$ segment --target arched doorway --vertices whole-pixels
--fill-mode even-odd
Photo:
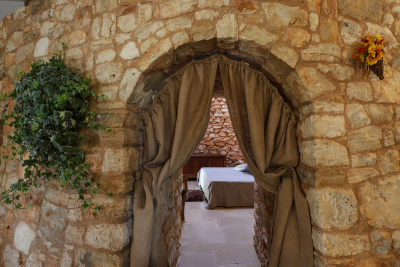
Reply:
[[[265,189],[278,195],[274,213],[274,227],[272,231],[273,241],[271,247],[270,266],[293,266],[311,266],[313,258],[312,254],[311,229],[307,203],[300,187],[300,183],[294,168],[298,164],[299,156],[294,130],[294,114],[278,92],[261,73],[241,62],[229,59],[221,55],[215,55],[205,59],[193,61],[170,77],[165,85],[155,97],[153,102],[143,115],[145,134],[144,168],[142,179],[134,184],[134,216],[131,261],[139,266],[167,266],[167,253],[161,232],[162,220],[161,210],[162,200],[157,197],[160,186],[164,178],[171,175],[183,166],[202,138],[207,126],[212,92],[217,68],[221,69],[229,110],[232,117],[234,128],[244,155],[256,180]]]

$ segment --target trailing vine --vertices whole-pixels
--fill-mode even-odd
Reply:
[[[11,146],[11,155],[3,155],[3,159],[20,160],[24,169],[24,176],[2,193],[2,200],[18,209],[32,207],[31,203],[24,208],[20,202],[21,193],[29,193],[31,186],[38,187],[39,181],[60,178],[62,187],[69,187],[76,190],[79,198],[82,202],[82,207],[87,208],[93,205],[92,200],[85,200],[84,193],[89,191],[93,194],[98,194],[99,190],[88,175],[89,165],[85,160],[84,152],[78,147],[79,141],[88,139],[77,131],[85,127],[89,129],[106,131],[105,127],[95,122],[96,113],[89,108],[89,97],[105,99],[104,95],[99,96],[90,87],[92,81],[88,78],[72,73],[65,64],[61,53],[55,55],[47,62],[40,60],[36,62],[30,62],[32,70],[28,73],[20,73],[20,81],[15,82],[15,87],[10,93],[1,95],[0,100],[10,99],[15,101],[12,113],[4,117],[3,124],[8,121],[10,126],[14,128],[13,134],[7,136],[7,146]],[[93,208],[97,210],[101,207],[97,205]],[[109,197],[114,195],[108,192]]]

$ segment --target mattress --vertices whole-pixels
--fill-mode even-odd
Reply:
[[[218,206],[229,207],[239,207],[243,206],[250,207],[254,206],[254,177],[251,175],[246,173],[235,171],[233,167],[207,167],[205,168],[201,168],[197,176],[198,185],[203,192],[207,203],[206,208],[212,209]]]

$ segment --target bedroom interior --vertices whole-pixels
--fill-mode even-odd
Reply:
[[[41,183],[30,191],[24,201],[38,201],[31,209],[17,210],[8,204],[0,203],[0,266],[11,267],[43,266],[68,267],[157,267],[186,265],[187,261],[209,266],[249,267],[259,261],[262,267],[400,267],[400,153],[400,0],[394,0],[43,0],[32,0],[0,21],[0,94],[11,92],[21,72],[30,72],[30,61],[49,60],[53,54],[63,51],[62,42],[66,43],[64,62],[73,72],[93,80],[92,89],[109,97],[103,100],[90,99],[90,106],[102,116],[96,117],[103,126],[113,129],[110,134],[90,130],[88,142],[81,145],[94,182],[103,190],[115,192],[115,198],[96,194],[90,200],[101,205],[99,210],[83,209],[76,192],[61,187],[58,179]],[[192,166],[186,173],[197,177],[199,164],[232,166],[240,163],[244,155],[254,177],[254,208],[240,207],[207,209],[205,202],[183,202],[184,170],[179,170],[187,159]],[[231,140],[210,142],[211,127],[208,136],[189,136],[199,132],[188,126],[198,125],[207,134],[207,121],[199,121],[211,93],[211,81],[225,85],[223,90],[240,148]],[[378,71],[361,70],[353,62],[354,46],[366,38],[389,41]],[[23,176],[24,168],[17,162],[2,157],[0,166],[0,186],[4,191]],[[271,101],[259,89],[254,97],[252,90],[243,92],[244,87],[266,89],[250,80],[243,83],[241,79],[258,71],[276,88],[279,101]],[[293,114],[286,140],[280,134],[288,127],[271,127],[279,118],[272,116],[262,119],[274,105],[282,103],[280,96],[290,107],[284,105],[281,118],[287,119]],[[169,93],[184,102],[186,118],[174,113],[178,108],[172,98],[166,106],[161,103]],[[11,112],[12,102],[0,101],[1,118]],[[1,134],[4,146],[14,129],[4,124]],[[290,147],[265,151],[277,138]],[[189,79],[181,79],[181,69],[197,68]],[[170,128],[179,120],[177,144],[170,140],[174,135]],[[242,115],[248,112],[250,121],[257,117],[257,123],[247,125]],[[302,231],[295,231],[297,222],[293,212],[300,217]],[[189,182],[187,190],[197,189],[198,180]],[[217,185],[220,181],[210,180],[210,173],[204,172],[209,184]],[[183,81],[185,86],[200,90],[186,91],[178,86]],[[267,103],[260,114],[251,108],[263,106],[259,102]],[[228,258],[237,256],[241,260],[230,264]],[[3,157],[10,151],[7,146],[0,150]],[[158,160],[149,163],[159,148]],[[224,101],[215,95],[221,108]],[[157,101],[161,91],[168,93]],[[186,142],[182,153],[179,142]],[[192,148],[194,139],[201,145]],[[224,137],[233,137],[229,130]],[[154,102],[152,114],[147,113]],[[268,127],[261,129],[262,120]],[[243,71],[234,71],[235,65]],[[228,145],[234,150],[227,153]],[[169,115],[160,119],[159,114]]]
[[[240,193],[249,197],[245,200],[236,194],[234,189],[225,187],[222,192],[218,192],[218,188],[213,187],[213,194],[217,194],[221,199],[214,200],[211,206],[208,199],[203,197],[203,191],[199,186],[203,181],[198,181],[198,175],[202,177],[201,170],[218,170],[212,173],[218,177],[220,171],[230,181],[234,180],[229,176],[233,171],[226,172],[227,167],[234,167],[245,163],[244,159],[234,132],[223,89],[222,79],[218,70],[215,82],[211,106],[209,123],[204,137],[189,160],[182,169],[184,182],[182,187],[189,190],[186,200],[183,194],[182,219],[182,234],[180,242],[180,257],[177,265],[181,267],[202,266],[213,266],[225,264],[252,267],[261,266],[255,252],[253,239],[254,231],[254,193],[248,191],[254,191],[254,178],[249,174],[242,174],[249,176],[247,184],[243,183],[240,187]],[[226,192],[236,199],[230,203],[220,202],[225,199]],[[203,252],[211,255],[206,259],[201,256]],[[185,178],[187,178],[187,189],[185,185]]]
[[[226,101],[221,77],[218,70],[215,82],[210,112],[210,120],[204,137],[187,163],[183,166],[184,187],[185,189],[185,178],[188,178],[188,195],[182,209],[183,218],[180,257],[178,261],[178,266],[214,266],[216,262],[220,264],[246,264],[246,266],[261,266],[255,253],[253,240],[254,230],[254,194],[248,192],[249,190],[241,190],[241,194],[247,194],[251,200],[250,205],[241,199],[228,205],[214,200],[213,206],[207,205],[208,200],[204,198],[203,191],[199,186],[198,178],[199,172],[203,167],[221,167],[234,167],[245,163],[244,159],[234,132]],[[198,256],[205,250],[209,253],[213,253],[215,258],[211,257],[206,262]],[[254,177],[249,183],[250,189],[254,192]],[[203,226],[197,227],[199,223],[210,223]],[[225,188],[230,194],[235,193]],[[236,220],[236,223],[230,223],[231,220]]]

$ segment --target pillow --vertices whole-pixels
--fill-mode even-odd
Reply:
[[[240,164],[242,165],[238,165],[235,167],[234,168],[235,171],[243,172],[246,168],[247,167],[248,168],[247,164]]]
[[[246,165],[246,166],[244,170],[242,172],[246,173],[251,175],[251,172],[247,164]]]

